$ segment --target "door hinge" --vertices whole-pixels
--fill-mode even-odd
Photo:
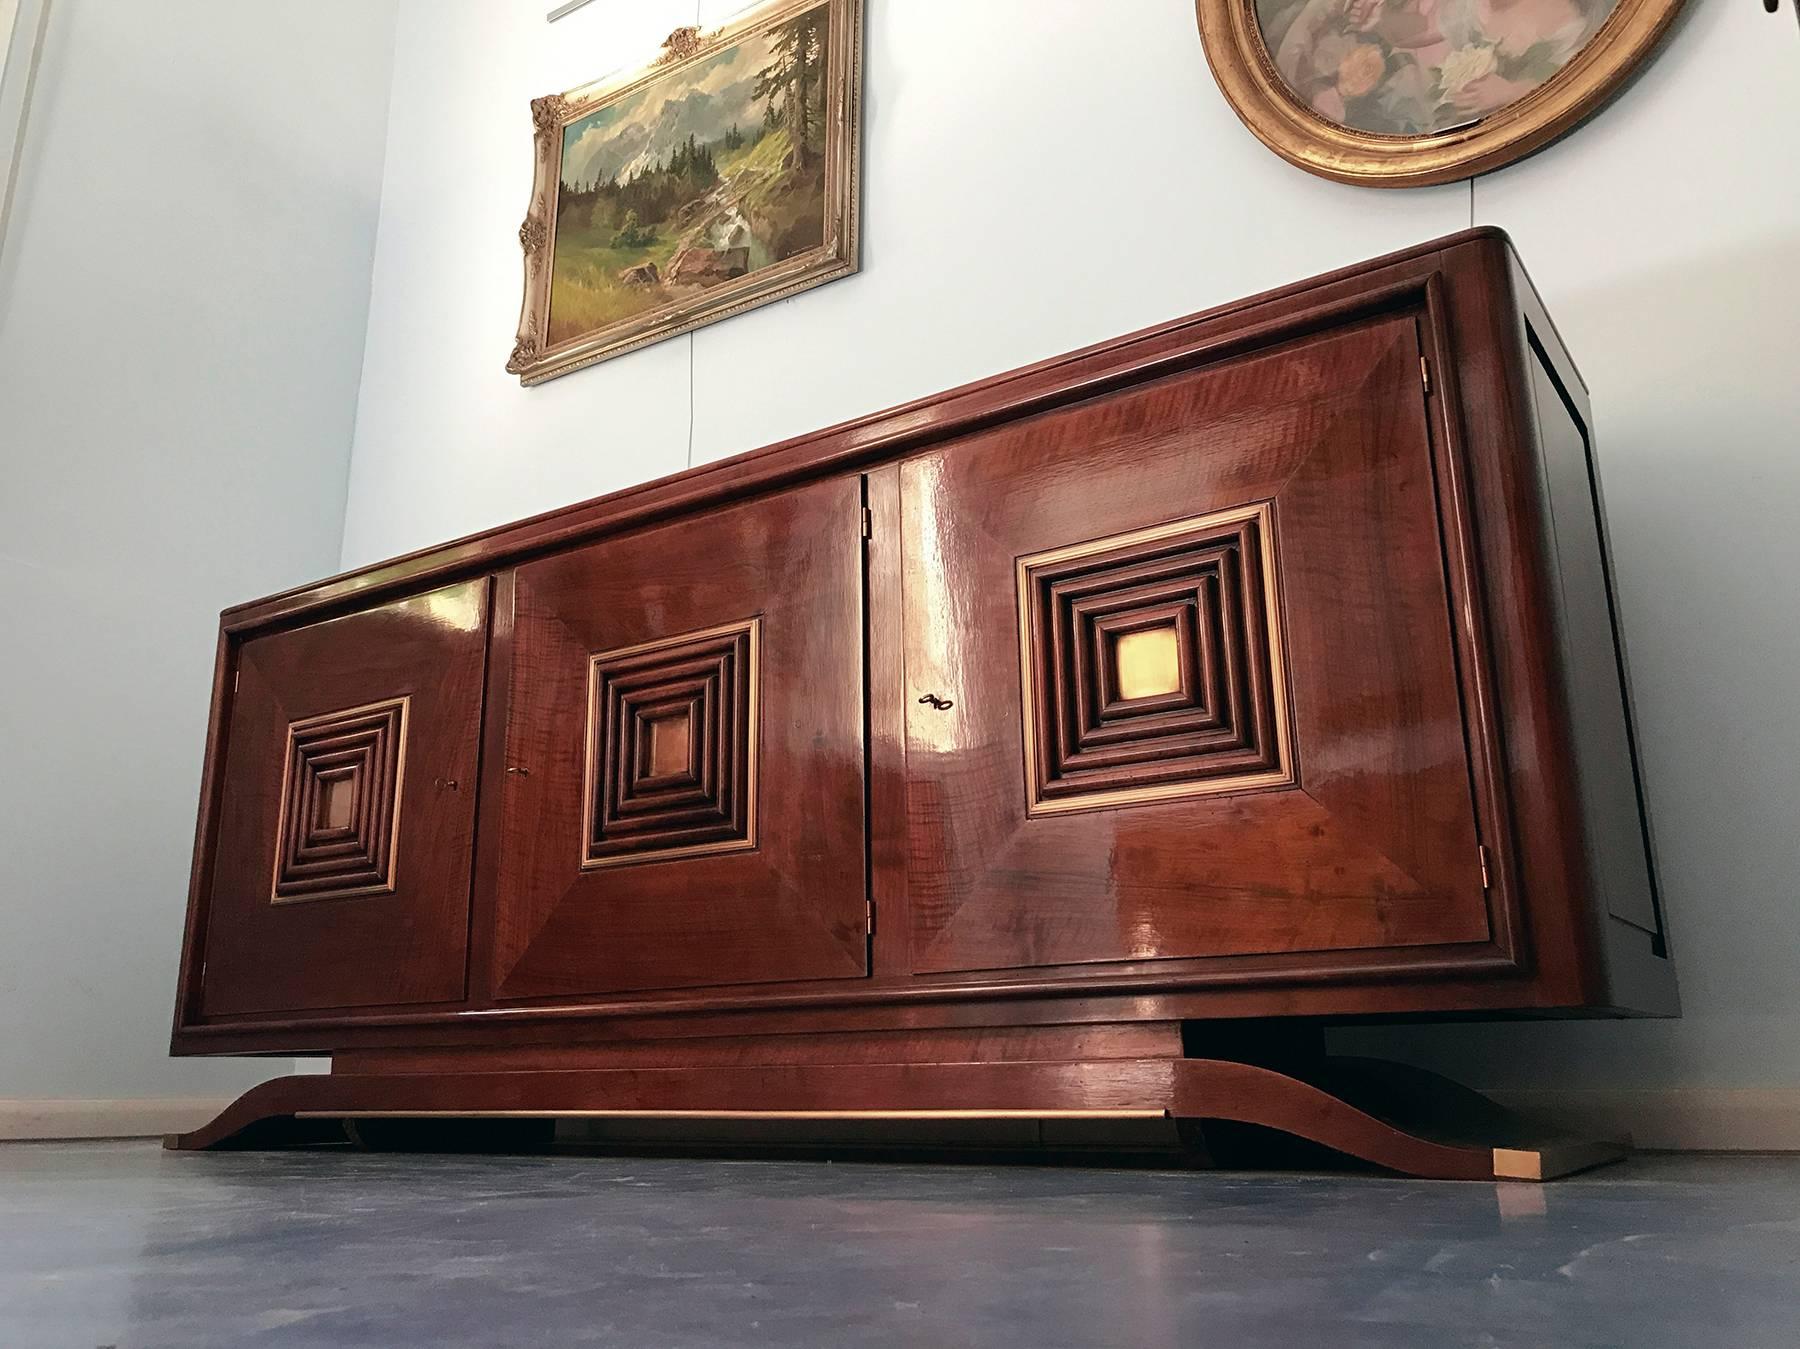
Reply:
[[[1426,357],[1420,356],[1420,367],[1424,393],[1428,396],[1432,393],[1432,381],[1429,363]]]
[[[1485,846],[1478,846],[1478,859],[1480,868],[1481,880],[1484,891],[1491,888],[1491,881],[1488,850]]]
[[[872,538],[873,526],[872,510],[865,505],[860,511],[860,527],[861,537],[866,540]]]
[[[866,903],[866,934],[871,937],[875,934],[875,907],[872,900]]]
[[[235,695],[238,691],[241,674],[241,670],[234,670],[233,674],[232,691]]]

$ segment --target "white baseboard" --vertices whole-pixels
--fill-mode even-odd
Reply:
[[[1581,1136],[1630,1140],[1638,1149],[1681,1151],[1800,1151],[1800,1088],[1748,1089],[1678,1088],[1673,1089],[1493,1090],[1489,1094],[1503,1104]]]
[[[200,1127],[229,1105],[234,1096],[188,1098],[0,1100],[0,1140],[95,1139],[157,1137],[167,1133],[188,1131]]]

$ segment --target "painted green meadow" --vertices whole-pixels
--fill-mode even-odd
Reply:
[[[822,244],[825,224],[825,52],[829,49],[828,8],[822,5],[651,83],[565,127],[547,327],[550,344],[562,343],[770,266]]]

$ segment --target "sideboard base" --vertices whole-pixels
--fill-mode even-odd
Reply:
[[[376,1120],[549,1121],[580,1118],[746,1120],[1176,1120],[1196,1150],[1227,1160],[1215,1143],[1243,1125],[1297,1138],[1395,1173],[1433,1179],[1544,1181],[1615,1160],[1626,1153],[1623,1146],[1555,1136],[1453,1082],[1425,1071],[1377,1060],[1334,1058],[1278,1067],[1214,1058],[1164,1057],[1030,1062],[966,1062],[506,1070],[485,1059],[481,1070],[386,1074],[359,1072],[288,1076],[255,1087],[200,1130],[168,1136],[164,1146],[177,1150],[284,1146],[354,1139]],[[481,1136],[522,1141],[531,1133],[514,1128]]]

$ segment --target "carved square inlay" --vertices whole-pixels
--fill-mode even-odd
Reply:
[[[756,842],[759,646],[760,618],[594,655],[589,661],[583,868],[658,860],[751,848]]]
[[[271,900],[282,903],[391,892],[394,888],[397,841],[410,698],[405,697],[297,721],[289,725]]]
[[[1293,781],[1271,507],[1261,503],[1022,557],[1017,565],[1029,812],[1034,814],[1106,807],[1282,785]]]

